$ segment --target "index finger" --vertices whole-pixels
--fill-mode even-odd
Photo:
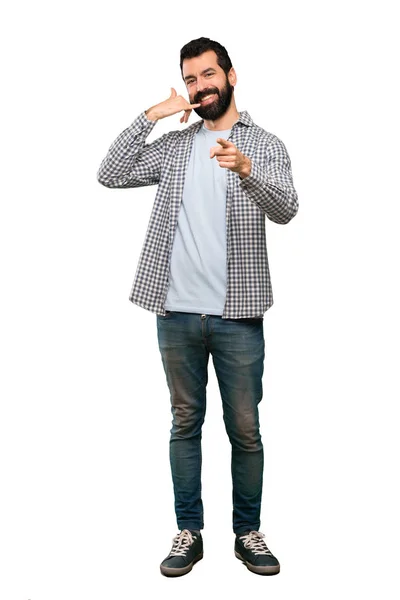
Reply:
[[[233,144],[233,143],[229,141],[222,138],[217,138],[216,142],[222,146],[222,147],[226,148]]]

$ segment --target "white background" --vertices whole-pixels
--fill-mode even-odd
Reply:
[[[398,30],[392,2],[263,2],[262,9],[255,3],[190,3],[78,2],[60,3],[40,1],[15,3],[2,20],[1,233],[1,422],[0,600],[88,600],[224,596],[236,598],[265,594],[274,599],[398,598],[399,524],[398,462],[399,216]],[[218,40],[227,48],[237,72],[236,102],[239,110],[247,110],[257,124],[281,138],[289,151],[300,206],[298,214],[286,227],[267,221],[267,238],[275,304],[265,315],[266,362],[260,417],[265,451],[264,489],[261,530],[281,563],[281,575],[270,578],[253,575],[234,556],[231,517],[230,445],[223,426],[220,398],[211,359],[209,368],[208,407],[203,433],[204,558],[189,575],[175,580],[162,577],[158,565],[169,551],[176,528],[168,453],[171,418],[168,390],[157,343],[155,315],[132,304],[128,299],[153,202],[155,187],[110,191],[96,181],[96,172],[112,141],[141,111],[169,97],[171,85],[184,94],[179,68],[179,50],[186,42],[202,35]],[[178,115],[156,124],[149,141],[165,131],[181,128]]]

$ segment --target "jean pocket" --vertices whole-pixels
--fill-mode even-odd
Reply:
[[[157,314],[157,319],[164,320],[165,320],[171,317],[172,311],[169,311],[167,310],[165,315],[161,315]]]

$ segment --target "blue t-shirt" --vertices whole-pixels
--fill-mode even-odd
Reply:
[[[203,124],[194,139],[185,180],[183,194],[171,256],[169,287],[165,304],[166,310],[207,314],[222,315],[225,303],[226,291],[226,168],[220,167],[216,157],[210,159],[210,148],[217,145],[216,138],[228,139],[231,130],[212,131],[206,128]]]

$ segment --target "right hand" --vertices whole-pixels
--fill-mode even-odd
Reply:
[[[171,87],[171,94],[169,98],[145,111],[148,119],[153,120],[158,120],[175,114],[183,110],[185,112],[179,121],[182,123],[188,121],[191,112],[193,108],[200,107],[201,103],[191,104],[182,96],[177,94],[175,89]]]

